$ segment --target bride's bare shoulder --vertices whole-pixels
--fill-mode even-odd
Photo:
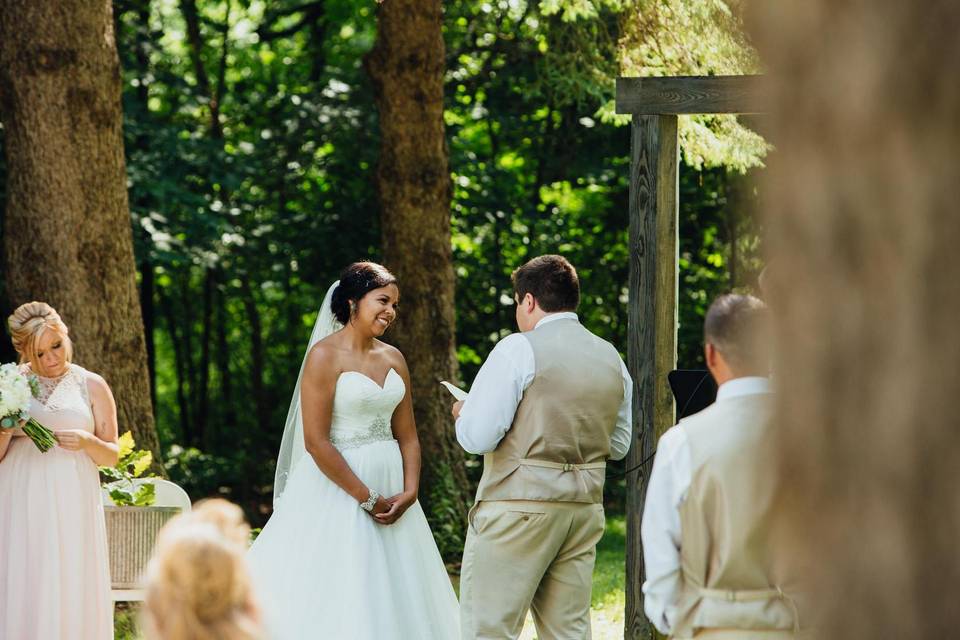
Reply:
[[[305,370],[313,370],[317,372],[325,372],[338,371],[339,369],[343,349],[334,341],[329,340],[334,336],[330,336],[319,341],[311,347],[308,353],[305,365]]]
[[[401,351],[394,346],[377,340],[377,348],[379,353],[392,367],[396,368],[402,372],[406,371],[407,367],[405,359]]]

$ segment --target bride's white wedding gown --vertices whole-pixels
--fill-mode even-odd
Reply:
[[[459,638],[458,602],[421,507],[416,501],[394,525],[380,525],[354,499],[325,476],[308,454],[294,465],[278,506],[250,550],[249,562],[271,640],[451,640]],[[356,475],[370,488],[387,497],[401,493],[404,485],[402,457],[390,427],[392,414],[407,391],[402,377],[391,368],[382,387],[361,372],[343,372],[336,383],[330,438]]]

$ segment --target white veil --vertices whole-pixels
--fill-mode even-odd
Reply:
[[[343,326],[335,317],[332,308],[332,296],[340,281],[336,281],[330,286],[325,296],[304,355],[288,412],[277,462],[274,486],[274,508],[276,508],[283,493],[290,473],[306,452],[304,439],[300,397],[302,376],[307,357],[312,347],[319,341],[337,331]]]

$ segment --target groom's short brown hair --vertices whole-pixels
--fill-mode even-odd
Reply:
[[[575,268],[567,259],[559,255],[544,255],[532,259],[513,272],[512,279],[516,299],[521,300],[530,292],[542,310],[548,312],[575,311],[579,304],[580,296],[579,279]]]

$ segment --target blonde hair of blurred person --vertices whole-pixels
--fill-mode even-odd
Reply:
[[[239,507],[220,498],[200,502],[192,512],[175,517],[160,531],[153,557],[148,565],[144,623],[147,638],[154,640],[253,640],[264,637],[245,559],[250,530]]]

